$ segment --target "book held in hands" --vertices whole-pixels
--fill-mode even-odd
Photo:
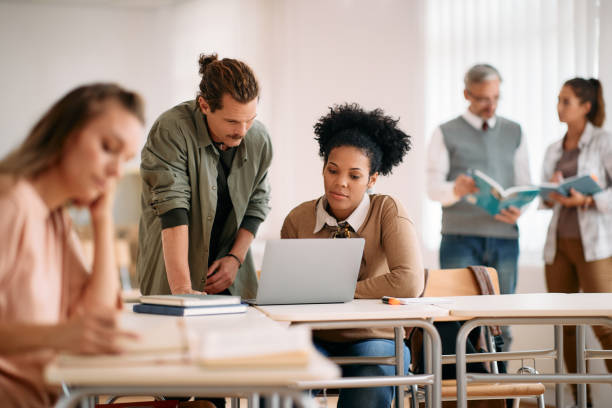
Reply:
[[[549,200],[549,194],[555,192],[564,196],[570,196],[570,191],[572,188],[582,194],[587,195],[593,195],[602,191],[602,189],[597,182],[595,175],[577,175],[563,180],[558,183],[542,183],[540,190],[540,194],[544,200]]]
[[[466,195],[465,200],[469,203],[479,206],[492,215],[499,214],[501,210],[513,206],[519,208],[531,202],[540,192],[540,187],[531,185],[527,186],[516,186],[505,189],[497,182],[489,176],[478,170],[470,170],[467,174],[474,179],[478,191],[474,193]]]

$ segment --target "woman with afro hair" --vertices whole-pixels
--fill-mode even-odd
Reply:
[[[354,298],[379,299],[383,296],[404,297],[416,297],[423,291],[424,275],[420,249],[414,225],[401,203],[391,196],[367,193],[374,186],[379,175],[388,175],[410,149],[410,137],[397,127],[397,121],[386,115],[379,109],[367,112],[355,104],[345,104],[330,108],[330,112],[319,120],[314,127],[320,155],[324,162],[323,171],[324,193],[322,197],[301,204],[289,213],[282,226],[281,238],[365,238],[365,246]],[[315,331],[315,346],[324,354],[330,356],[384,356],[395,355],[394,334],[392,328]],[[394,387],[341,389],[337,407],[389,407],[394,397]],[[388,365],[347,365],[342,368],[345,377],[395,375],[395,367]],[[410,354],[405,345],[405,367],[409,366]]]

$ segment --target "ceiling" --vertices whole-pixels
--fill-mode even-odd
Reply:
[[[48,5],[63,5],[70,6],[93,7],[124,8],[152,8],[177,5],[194,1],[202,1],[200,0],[0,0],[0,3],[33,4]]]

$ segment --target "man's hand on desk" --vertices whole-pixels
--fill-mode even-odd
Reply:
[[[206,292],[202,292],[192,289],[191,285],[185,285],[187,286],[182,286],[172,289],[171,292],[173,295],[190,294],[197,294],[201,295],[206,294]]]
[[[117,323],[118,313],[116,310],[110,310],[98,310],[94,312],[76,312],[69,320],[54,327],[54,331],[48,340],[54,349],[79,354],[117,354],[123,352],[119,344],[124,339],[139,339],[136,333],[120,330]]]
[[[219,293],[228,288],[234,281],[240,265],[238,260],[230,256],[226,256],[215,261],[208,269],[207,278],[205,288],[206,292],[212,294]]]

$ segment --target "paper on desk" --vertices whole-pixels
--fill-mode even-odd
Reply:
[[[225,367],[240,366],[306,366],[309,361],[309,357],[312,351],[311,334],[310,329],[301,326],[288,328],[280,326],[276,328],[254,329],[246,329],[210,331],[199,335],[199,346],[195,351],[194,359],[204,366],[221,366]]]
[[[181,319],[169,319],[163,322],[157,321],[155,325],[131,324],[129,320],[122,319],[119,324],[121,329],[133,332],[138,335],[138,339],[123,338],[119,341],[119,345],[123,352],[115,355],[90,355],[60,354],[57,359],[58,365],[75,367],[84,366],[104,367],[113,366],[130,366],[142,364],[157,364],[186,361],[191,359],[189,351],[192,345],[196,343],[194,334],[189,331]]]

